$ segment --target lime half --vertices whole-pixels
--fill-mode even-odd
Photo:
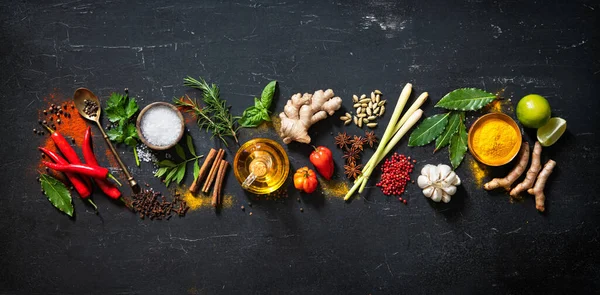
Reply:
[[[545,147],[553,145],[563,134],[566,130],[567,124],[566,120],[558,117],[553,117],[548,120],[548,122],[537,130],[537,138],[541,145]]]

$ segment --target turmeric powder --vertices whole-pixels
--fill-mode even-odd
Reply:
[[[503,120],[495,118],[491,118],[482,122],[482,126],[474,131],[472,142],[474,152],[476,153],[483,162],[492,165],[496,163],[505,163],[516,153],[516,149],[518,149],[519,137],[517,132],[510,124]]]

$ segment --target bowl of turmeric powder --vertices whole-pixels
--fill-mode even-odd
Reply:
[[[475,159],[484,164],[490,166],[502,166],[512,161],[518,153],[520,149],[522,141],[522,136],[520,128],[514,120],[508,115],[501,113],[489,113],[478,118],[472,125],[468,134],[468,146],[471,153]]]

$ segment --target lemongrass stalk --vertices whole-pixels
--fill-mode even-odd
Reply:
[[[428,94],[429,93],[425,92],[420,95],[402,117],[398,123],[396,125],[394,129],[394,133],[392,134],[396,134],[398,131],[415,111],[421,107],[428,97]],[[363,171],[367,170],[371,165],[373,163],[370,161],[363,167]],[[388,152],[384,152],[384,155],[388,153],[389,151]],[[389,144],[385,146],[387,147]]]
[[[384,158],[395,146],[410,129],[416,124],[421,117],[423,113],[422,109],[418,109],[413,112],[402,127],[398,131],[390,141],[388,145],[385,148],[383,153],[379,155],[370,167],[366,171],[363,169],[363,175],[367,180],[375,168]],[[367,181],[361,183],[359,193],[363,193],[362,192],[366,186]]]
[[[403,109],[409,97],[412,90],[412,83],[407,83],[403,89],[400,95],[391,117],[389,121],[383,136],[372,158],[368,161],[366,165],[370,165],[370,163],[376,159],[375,154],[376,156],[378,152],[382,152],[385,146],[393,136],[393,132],[402,112]],[[354,184],[347,194],[345,195],[344,200],[348,200],[359,187],[361,187],[362,183],[367,181],[369,177],[364,177],[364,174],[362,174],[355,180]]]
[[[394,133],[398,132],[398,131],[415,111],[420,108],[427,99],[428,98],[428,94],[429,93],[425,92],[420,95],[406,112],[399,122],[395,127]]]
[[[397,103],[383,135],[374,154],[375,155],[382,149],[386,146],[389,141],[396,132],[395,127],[410,96],[412,89],[412,83],[407,83],[403,89],[400,95]],[[370,166],[374,157],[370,157],[372,158],[363,166],[363,172],[366,167]]]

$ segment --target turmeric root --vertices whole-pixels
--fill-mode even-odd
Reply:
[[[552,172],[556,164],[556,162],[552,160],[548,160],[548,161],[544,166],[543,170],[539,174],[533,188],[529,188],[527,192],[530,194],[535,196],[536,208],[539,212],[544,212],[545,208],[544,204],[545,200],[544,188],[548,178]]]
[[[340,97],[334,97],[334,92],[330,89],[325,91],[321,90],[316,91],[313,95],[306,93],[303,95],[299,93],[293,95],[284,108],[284,112],[280,113],[281,122],[280,135],[284,143],[288,144],[293,141],[304,143],[310,143],[311,139],[308,133],[308,128],[317,122],[330,116],[341,107],[342,101]]]
[[[502,178],[494,178],[489,182],[484,185],[484,189],[488,190],[492,190],[497,188],[502,187],[506,190],[510,190],[511,186],[520,176],[524,171],[527,166],[529,159],[529,145],[527,142],[523,142],[521,146],[520,152],[520,156],[519,160],[517,164],[509,173],[506,177]]]
[[[532,159],[530,167],[526,174],[526,178],[514,188],[510,192],[510,197],[517,197],[521,193],[533,187],[536,178],[541,169],[541,163],[540,156],[541,158],[542,147],[540,143],[536,141],[532,154]]]

